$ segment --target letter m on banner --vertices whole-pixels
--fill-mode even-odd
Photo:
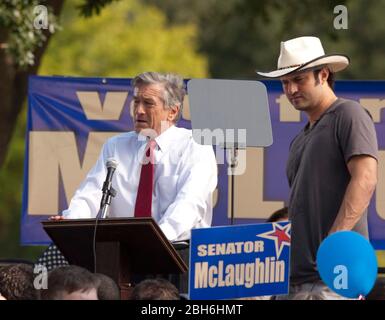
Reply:
[[[21,240],[22,244],[44,244],[50,241],[40,226],[40,222],[49,216],[57,214],[66,208],[78,186],[95,163],[97,159],[103,144],[108,138],[123,131],[130,131],[132,127],[132,121],[129,112],[130,79],[103,79],[52,77],[31,77],[29,81],[27,135],[23,198],[22,227]]]

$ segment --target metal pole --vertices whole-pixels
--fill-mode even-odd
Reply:
[[[237,162],[238,150],[236,146],[235,146],[230,149],[231,154],[231,165],[230,163],[231,171],[231,225],[235,224],[234,223],[234,219],[235,203],[234,199],[235,181],[235,169],[237,165]]]

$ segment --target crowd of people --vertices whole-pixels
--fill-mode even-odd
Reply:
[[[35,265],[24,263],[11,263],[0,267],[0,300],[120,300],[121,294],[119,286],[113,279],[106,275],[98,273],[92,273],[86,269],[78,266],[68,264],[64,257],[54,244],[47,248],[36,262],[38,266],[42,266],[48,271],[46,288],[36,288],[36,275],[34,271]],[[187,295],[183,294],[174,284],[163,278],[155,277],[142,280],[132,288],[131,300],[179,300],[188,299]],[[369,300],[385,300],[385,277],[379,277],[370,294],[365,298]],[[324,295],[316,290],[311,290],[307,292],[302,292],[296,295],[292,300],[325,300]],[[288,220],[288,208],[284,207],[272,213],[266,222],[280,222]],[[262,296],[258,297],[244,298],[248,300],[276,300],[279,296]]]
[[[113,279],[103,274],[93,273],[84,268],[73,265],[62,266],[55,268],[48,272],[46,287],[37,286],[37,277],[34,273],[34,266],[27,264],[17,263],[19,264],[11,264],[0,267],[0,300],[120,300],[121,295],[119,286]],[[172,283],[165,279],[160,278],[144,279],[133,288],[131,296],[132,300],[180,300],[179,290]]]
[[[47,288],[36,288],[36,276],[33,271],[34,265],[20,263],[15,264],[4,265],[0,267],[0,300],[120,300],[120,288],[114,280],[104,274],[92,273],[86,269],[75,265],[68,265],[55,268],[48,272]],[[186,299],[170,281],[162,278],[148,278],[134,286],[131,295],[131,300],[180,300]],[[368,300],[385,300],[385,277],[378,277],[374,288],[366,298]],[[302,293],[297,295],[294,300],[325,300],[321,292]],[[269,296],[248,298],[247,300],[270,300]]]

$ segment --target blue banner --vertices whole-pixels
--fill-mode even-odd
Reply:
[[[291,224],[287,222],[236,226],[218,227],[192,230],[190,246],[189,291],[190,300],[203,299],[230,299],[246,297],[265,296],[284,294],[288,294],[289,276],[290,238],[290,230]]]
[[[52,77],[31,76],[29,81],[28,108],[21,230],[21,244],[47,244],[50,240],[41,227],[41,221],[64,210],[80,183],[96,161],[101,147],[106,139],[121,132],[132,130],[133,126],[129,108],[132,96],[131,79]],[[273,131],[273,144],[266,148],[248,148],[245,154],[239,153],[246,161],[245,171],[235,177],[235,224],[247,224],[263,222],[275,211],[283,207],[287,201],[289,192],[285,171],[289,145],[291,141],[306,123],[306,117],[293,108],[284,95],[279,81],[264,81],[268,91],[270,111]],[[381,116],[385,107],[385,82],[361,81],[336,81],[336,95],[356,100],[371,112],[377,132],[380,151],[378,184],[376,193],[369,206],[369,228],[371,241],[376,249],[385,249],[385,120]],[[214,200],[213,226],[229,225],[230,215],[228,208],[229,187],[226,164],[220,164],[219,169],[219,181]],[[191,128],[189,107],[187,97],[179,126]]]

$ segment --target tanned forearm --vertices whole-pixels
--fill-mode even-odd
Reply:
[[[377,180],[377,162],[375,159],[368,156],[361,156],[357,157],[354,157],[348,164],[349,171],[351,175],[351,179],[346,190],[341,207],[330,231],[329,234],[335,232],[343,230],[352,230],[361,217],[367,207],[374,192]]]

